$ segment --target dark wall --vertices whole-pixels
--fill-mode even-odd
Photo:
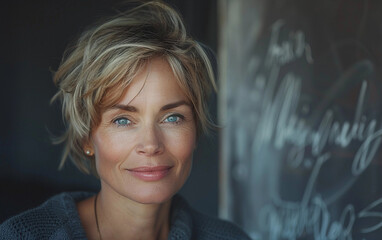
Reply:
[[[85,27],[102,17],[113,13],[113,7],[120,7],[120,1],[84,0],[53,1],[43,0],[35,1],[18,0],[2,3],[0,14],[1,43],[0,60],[0,107],[1,111],[0,130],[0,222],[6,218],[43,202],[48,197],[61,191],[84,190],[96,191],[99,187],[98,180],[93,177],[82,174],[68,161],[63,170],[58,170],[62,146],[52,146],[51,137],[59,135],[64,129],[61,118],[60,108],[58,104],[50,105],[49,101],[56,91],[52,78],[52,71],[56,70],[66,46],[77,37]],[[216,135],[209,139],[201,139],[194,157],[194,167],[190,178],[181,192],[195,208],[212,215],[217,215],[217,146]],[[192,35],[198,40],[207,44],[216,51],[216,1],[179,1],[168,1],[181,12]],[[216,116],[216,101],[212,102],[212,111]]]

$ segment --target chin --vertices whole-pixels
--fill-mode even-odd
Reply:
[[[166,202],[170,200],[177,192],[177,191],[164,190],[159,188],[155,188],[157,189],[147,189],[145,190],[141,189],[136,191],[130,198],[131,199],[142,204],[161,204]]]

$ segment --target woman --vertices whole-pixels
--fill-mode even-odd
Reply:
[[[101,180],[101,189],[98,194],[84,193],[65,193],[55,196],[40,206],[8,220],[0,226],[0,236],[5,239],[249,239],[244,233],[232,224],[206,216],[191,209],[183,199],[176,194],[185,182],[191,170],[193,152],[199,134],[204,133],[211,127],[206,103],[210,90],[215,87],[213,71],[208,57],[201,46],[187,35],[180,17],[171,7],[159,2],[149,2],[100,24],[83,33],[71,52],[64,59],[54,77],[59,90],[54,99],[61,99],[63,104],[63,114],[67,124],[67,130],[61,141],[66,144],[61,166],[69,157],[81,171],[94,173]]]

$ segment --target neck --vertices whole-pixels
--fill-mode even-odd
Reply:
[[[169,219],[171,200],[158,204],[144,204],[133,201],[125,197],[120,195],[108,187],[103,186],[98,196],[97,203],[97,212],[99,225],[99,229],[102,239],[153,239],[151,240],[167,239],[169,231]]]

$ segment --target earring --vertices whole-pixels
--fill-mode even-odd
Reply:
[[[88,155],[91,155],[91,152],[88,150],[87,149],[85,153]]]

